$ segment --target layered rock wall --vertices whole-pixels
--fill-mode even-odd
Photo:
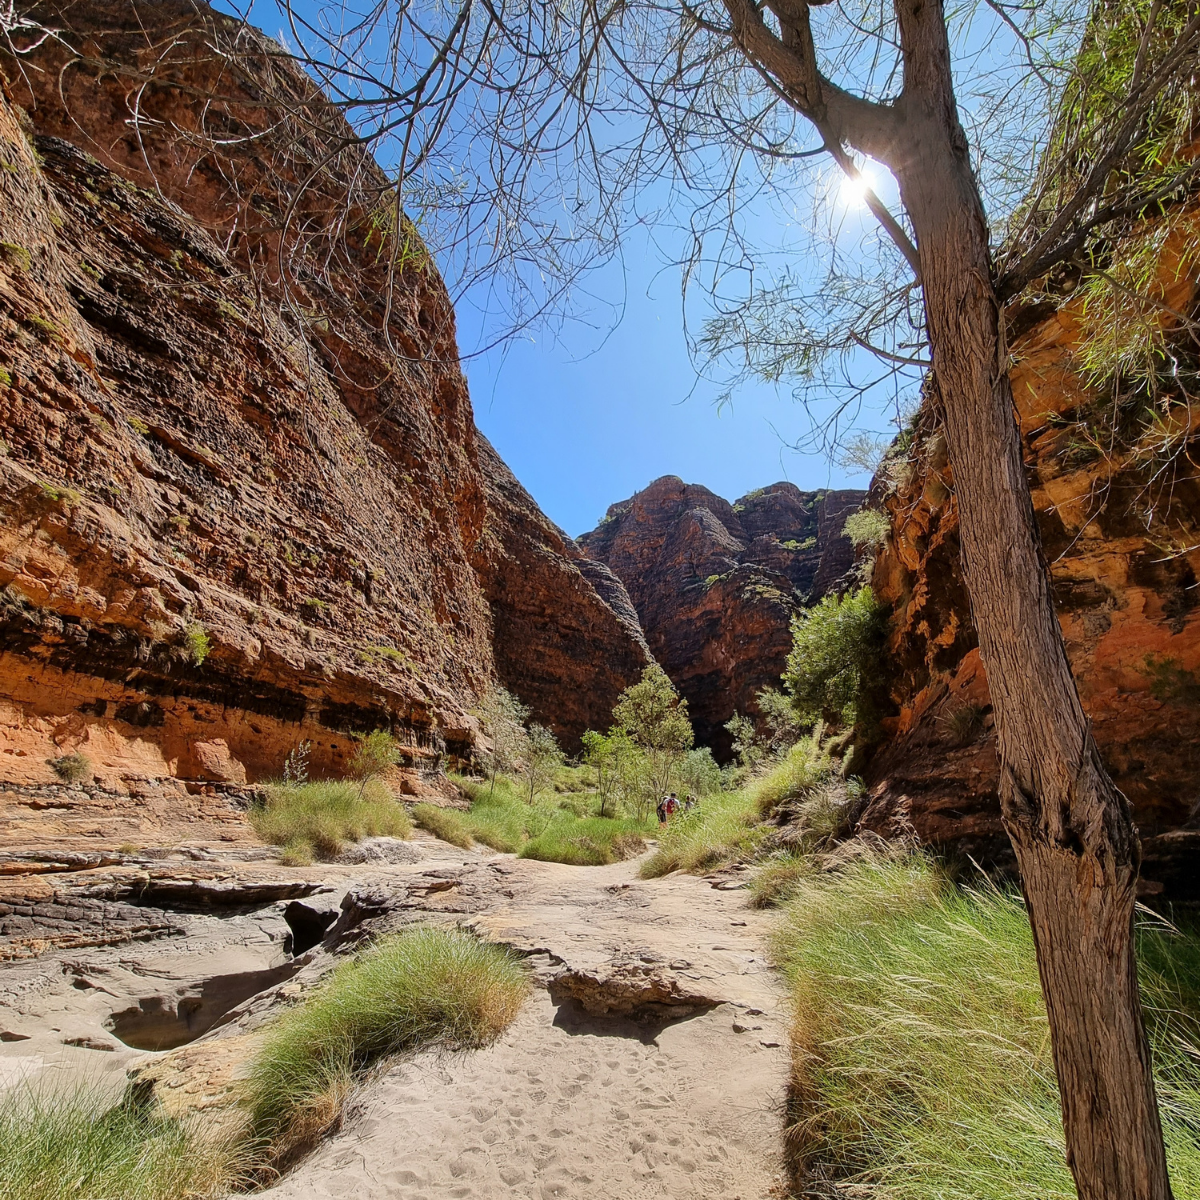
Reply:
[[[667,475],[626,501],[611,506],[600,527],[578,539],[585,553],[607,564],[629,591],[653,653],[688,702],[699,743],[711,746],[720,758],[728,757],[731,742],[723,726],[736,711],[756,712],[755,696],[766,686],[777,686],[791,645],[790,622],[797,609],[830,591],[853,564],[855,552],[842,531],[846,516],[859,506],[866,493],[854,491],[804,493],[789,483],[776,483],[730,504],[707,489]]]
[[[1167,887],[1174,896],[1200,897],[1200,877],[1195,870],[1200,834],[1193,829],[1200,800],[1200,596],[1200,497],[1194,471],[1196,420],[1175,408],[1162,423],[1162,455],[1101,433],[1106,398],[1088,386],[1076,363],[1082,308],[1070,299],[1056,311],[1012,316],[1027,328],[1012,340],[1013,383],[1031,488],[1069,657],[1104,760],[1132,804],[1146,854],[1145,885],[1150,894]],[[983,860],[1010,861],[997,798],[997,759],[988,688],[959,566],[958,520],[952,471],[933,411],[924,411],[898,486],[875,493],[891,520],[891,534],[874,567],[875,590],[893,611],[888,645],[894,713],[868,773],[872,798],[863,826],[890,833],[914,831],[925,841],[958,847]],[[1192,310],[1196,281],[1183,272],[1172,278],[1164,299],[1175,313]]]
[[[566,738],[578,737],[591,715],[578,696],[614,697],[644,657],[644,642],[590,584],[578,551],[564,543],[526,495],[515,507],[497,488],[493,451],[480,445],[457,353],[453,309],[432,262],[412,230],[391,220],[386,178],[303,74],[256,31],[186,0],[139,7],[105,0],[38,7],[33,14],[65,34],[5,67],[8,82],[0,113],[0,428],[0,778],[37,785],[53,779],[46,759],[81,749],[106,786],[169,775],[237,781],[278,772],[288,748],[307,738],[317,772],[341,770],[354,732],[386,725],[401,734],[415,763],[469,749],[478,729],[468,710],[498,675],[521,693],[525,649],[557,674],[524,696]],[[520,605],[498,583],[513,557],[542,562]],[[592,657],[578,653],[581,635],[592,638]]]

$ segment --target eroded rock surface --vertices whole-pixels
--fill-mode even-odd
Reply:
[[[606,564],[627,588],[652,651],[688,703],[699,743],[712,746],[719,756],[727,756],[730,743],[723,726],[735,711],[756,712],[755,695],[764,687],[777,686],[791,645],[790,621],[797,609],[831,591],[855,561],[853,547],[842,531],[846,517],[859,506],[866,493],[851,490],[802,493],[791,483],[778,483],[752,493],[731,504],[704,488],[667,475],[627,500],[611,506],[602,524],[578,540],[585,553]]]
[[[1013,383],[1033,498],[1068,652],[1085,710],[1107,766],[1131,802],[1144,846],[1144,892],[1200,900],[1200,782],[1200,589],[1200,493],[1192,471],[1165,467],[1121,448],[1116,438],[1107,453],[1088,442],[1099,399],[1086,385],[1072,358],[1080,324],[1077,305],[1068,300],[1057,313],[1041,313],[1013,343]],[[958,517],[946,447],[931,412],[919,420],[907,476],[897,489],[879,493],[893,528],[874,570],[875,590],[893,611],[888,647],[894,715],[886,721],[887,738],[870,765],[871,801],[862,826],[889,834],[913,832],[931,843],[956,846],[983,861],[1012,861],[999,813],[995,737],[987,683],[959,564]],[[1166,301],[1174,311],[1191,311],[1196,281],[1186,272],[1171,284]],[[1194,456],[1194,428],[1175,428],[1176,468]]]
[[[341,115],[256,31],[186,0],[139,8],[110,0],[74,0],[35,8],[79,53],[53,38],[9,72],[0,112],[0,426],[0,778],[34,786],[54,782],[46,760],[81,750],[110,789],[172,776],[237,784],[278,771],[289,748],[308,738],[315,772],[339,772],[357,731],[390,726],[404,740],[413,790],[444,754],[468,754],[478,728],[468,711],[498,672],[563,736],[574,739],[645,661],[645,643],[575,548],[562,539],[476,434],[447,292],[423,247],[387,286],[387,179],[350,137]],[[305,102],[303,126],[280,119],[288,105]],[[306,194],[298,185],[321,162]]]

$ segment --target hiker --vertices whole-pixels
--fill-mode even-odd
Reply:
[[[660,826],[665,826],[668,818],[667,805],[670,797],[666,796],[660,800],[656,808],[656,812]]]
[[[696,806],[697,801],[693,795],[689,794],[685,797],[683,808],[685,813],[693,810]]]
[[[668,819],[673,816],[679,811],[680,805],[676,794],[673,792],[669,794],[664,803],[664,808]]]

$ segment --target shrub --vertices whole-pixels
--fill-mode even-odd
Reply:
[[[963,704],[950,709],[945,715],[942,722],[950,741],[957,746],[966,746],[976,739],[983,725],[983,710],[980,706],[972,704]]]
[[[886,618],[884,608],[876,600],[871,590],[865,587],[844,596],[828,595],[813,607],[797,615],[792,623],[793,643],[784,676],[797,716],[810,725],[828,715],[838,717],[845,725],[871,724],[873,716],[868,694],[870,686],[878,676]]]
[[[212,643],[203,625],[197,622],[190,622],[184,630],[184,645],[192,662],[197,666],[201,666],[209,655],[212,647]]]
[[[0,1099],[0,1193],[8,1200],[173,1200],[179,1197],[212,1198],[226,1196],[235,1164],[231,1147],[209,1138],[199,1139],[190,1127],[128,1102],[113,1107],[105,1094],[82,1087],[58,1094],[24,1085],[7,1090]]]
[[[91,779],[93,775],[93,766],[89,758],[80,752],[70,754],[47,760],[48,764],[57,776],[66,783],[77,783]]]
[[[532,804],[537,793],[554,781],[556,774],[566,761],[554,735],[548,728],[536,723],[529,727],[522,766],[522,774],[527,790],[526,801]]]
[[[255,831],[264,841],[284,847],[285,860],[291,865],[304,865],[316,858],[332,859],[340,853],[346,841],[357,841],[368,836],[408,837],[411,832],[411,822],[402,805],[396,802],[383,785],[368,781],[363,790],[347,781],[311,781],[303,784],[280,783],[267,786],[265,802],[252,806],[248,814]]]
[[[400,750],[398,742],[391,733],[385,730],[375,730],[368,734],[356,736],[357,745],[349,764],[349,774],[360,781],[360,795],[364,792],[368,782],[381,776],[391,767],[400,761]]]
[[[843,534],[850,539],[857,550],[875,551],[884,544],[890,532],[890,521],[885,513],[876,509],[861,509],[848,516],[843,527]]]
[[[1020,896],[987,887],[977,891],[959,889],[928,857],[867,857],[835,874],[799,873],[774,949],[791,987],[794,1007],[790,1150],[795,1168],[806,1178],[866,1200],[1074,1200],[1075,1190],[1065,1159],[1057,1089],[1029,924]],[[1161,1110],[1177,1195],[1200,1196],[1200,1072],[1194,1054],[1200,986],[1200,940],[1164,927],[1143,927],[1140,936],[1143,992],[1158,1064]]]
[[[414,806],[412,812],[413,818],[418,826],[442,840],[464,849],[470,849],[473,844],[473,837],[465,822],[461,813],[426,803],[421,803]]]
[[[513,953],[460,932],[420,926],[381,941],[358,958],[337,968],[326,982],[274,1024],[252,1066],[248,1087],[252,1135],[258,1153],[277,1163],[324,1132],[336,1121],[356,1079],[382,1057],[436,1043],[461,1047],[479,1047],[494,1041],[515,1018],[529,990],[527,971]]]

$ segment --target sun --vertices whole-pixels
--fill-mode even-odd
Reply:
[[[843,174],[840,187],[841,202],[848,208],[857,209],[865,206],[868,191],[875,189],[875,180],[872,172],[868,166],[861,167],[856,177]]]

